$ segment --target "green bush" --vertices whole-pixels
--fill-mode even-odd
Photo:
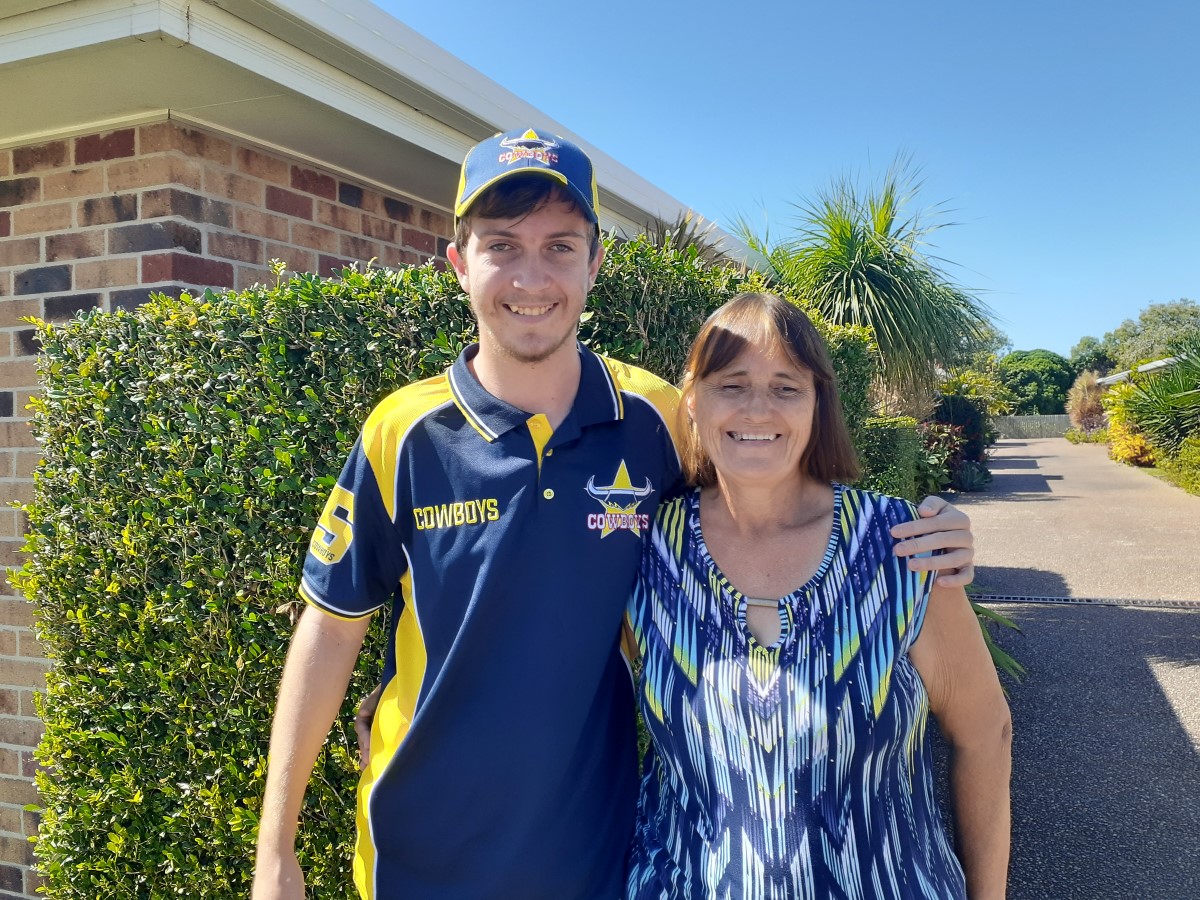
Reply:
[[[270,720],[285,651],[298,610],[297,585],[306,539],[368,410],[396,386],[440,372],[474,336],[469,307],[452,274],[424,267],[346,273],[333,281],[306,276],[244,293],[156,299],[134,311],[92,314],[61,325],[40,325],[42,393],[34,400],[34,427],[45,455],[36,470],[25,566],[16,581],[34,604],[38,633],[53,664],[40,713],[47,728],[37,758],[47,769],[37,777],[45,808],[36,851],[48,895],[59,898],[245,897],[249,887]],[[583,334],[593,347],[675,378],[699,321],[733,293],[758,286],[753,277],[704,266],[686,251],[662,251],[636,241],[610,248]],[[355,769],[352,721],[354,703],[377,680],[387,622],[375,622],[340,718],[317,763],[304,805],[299,854],[313,898],[349,896]],[[833,345],[848,409],[862,408],[870,375],[855,383],[868,344],[863,333],[817,324]]]
[[[1124,403],[1130,420],[1147,438],[1160,456],[1169,456],[1177,452],[1186,438],[1200,432],[1200,339],[1194,339],[1169,368],[1150,373],[1135,373]]]
[[[910,417],[878,417],[867,419],[859,434],[858,449],[865,474],[858,486],[917,502],[920,498],[917,492],[917,460],[921,445],[918,437],[916,420]]]
[[[962,465],[962,449],[964,442],[960,426],[932,423],[922,423],[917,426],[920,445],[917,457],[915,486],[917,496],[922,497],[926,495],[940,492],[950,486],[955,468]]]
[[[1176,454],[1159,459],[1158,468],[1165,473],[1172,482],[1189,493],[1200,496],[1200,434],[1195,434],[1185,439]]]
[[[977,398],[951,394],[945,394],[940,396],[931,418],[935,423],[957,426],[961,429],[963,444],[961,451],[962,460],[984,462],[987,443],[987,427],[988,423],[984,402]]]
[[[1107,443],[1110,439],[1109,432],[1106,427],[1101,427],[1087,432],[1072,428],[1067,430],[1063,436],[1070,442],[1074,444],[1087,443]]]

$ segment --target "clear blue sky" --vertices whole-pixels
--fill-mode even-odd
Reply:
[[[955,225],[937,231],[933,253],[954,264],[950,276],[985,299],[1015,349],[1047,348],[1065,355],[1085,333],[1099,337],[1153,302],[1200,297],[1200,4],[1187,0],[967,3],[955,0],[844,4],[795,0],[517,4],[460,0],[442,4],[374,0],[391,14],[708,218],[726,226],[740,216],[770,225],[773,236],[787,230],[795,201],[810,198],[840,174],[878,180],[897,153],[908,153],[925,176],[915,210],[944,202]]]

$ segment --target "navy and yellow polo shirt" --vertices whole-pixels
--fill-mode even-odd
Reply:
[[[616,898],[621,894],[624,856],[632,830],[636,796],[635,720],[630,675],[619,647],[619,628],[642,543],[662,495],[677,486],[680,470],[670,431],[678,398],[674,387],[644,371],[605,359],[580,346],[582,377],[573,409],[553,432],[545,415],[529,415],[486,392],[468,368],[472,346],[445,374],[393,392],[369,417],[319,521],[304,568],[302,595],[330,616],[360,617],[393,603],[392,634],[372,736],[372,757],[360,783],[355,881],[365,899]]]

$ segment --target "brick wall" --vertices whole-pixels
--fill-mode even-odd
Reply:
[[[279,258],[292,270],[325,273],[357,260],[392,266],[444,257],[452,225],[449,214],[225,136],[165,122],[0,151],[0,898],[33,897],[37,884],[28,837],[36,831],[36,816],[21,808],[35,802],[32,750],[41,735],[32,696],[44,686],[45,661],[34,638],[30,605],[13,591],[4,572],[19,563],[26,518],[10,504],[28,500],[38,452],[29,431],[25,407],[36,386],[34,330],[22,317],[61,321],[90,308],[113,309],[135,307],[156,291],[174,294],[206,287],[239,289],[275,279],[266,265]]]

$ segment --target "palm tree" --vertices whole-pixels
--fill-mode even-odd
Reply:
[[[993,329],[988,308],[977,298],[952,283],[939,268],[937,259],[922,253],[928,234],[937,227],[904,215],[904,207],[920,187],[903,158],[891,166],[879,190],[864,193],[849,179],[838,179],[813,202],[799,204],[798,228],[790,239],[771,246],[767,237],[754,234],[743,221],[737,226],[742,239],[769,261],[771,276],[790,293],[807,300],[827,319],[835,323],[871,326],[879,351],[881,380],[892,396],[926,392],[936,384],[938,364],[950,365],[987,340]]]

